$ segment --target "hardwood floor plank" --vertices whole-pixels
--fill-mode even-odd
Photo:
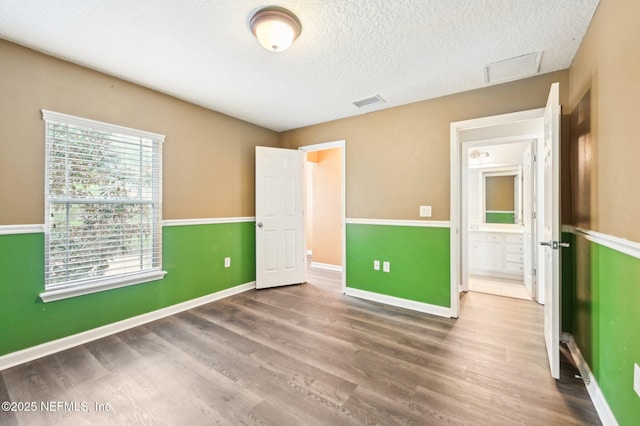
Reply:
[[[119,368],[123,368],[130,364],[140,360],[141,356],[128,345],[117,335],[113,335],[85,344],[85,346],[91,353],[102,365],[107,371],[113,371]]]
[[[288,414],[288,409],[284,403],[280,406],[264,401],[261,403],[256,405],[248,414],[248,419],[243,423],[250,425],[273,426],[299,426],[301,421]]]
[[[402,356],[406,355],[405,350],[415,350],[413,360],[429,357],[437,356],[440,351],[442,340],[437,341],[437,344],[431,344],[431,341],[426,341],[425,336],[416,333],[414,338],[408,338],[406,333],[401,333],[401,327],[390,329],[375,324],[375,320],[369,322],[337,317],[326,318],[321,315],[305,314],[306,320],[303,325],[300,321],[294,323],[302,328],[294,331],[298,333],[316,332],[319,336],[329,336],[343,342],[355,342],[358,348],[365,348],[375,352],[380,352],[391,356],[395,353],[403,352]],[[259,307],[267,305],[262,298],[260,303],[243,303],[243,305],[253,310],[256,315],[261,315]],[[504,358],[505,348],[495,348]]]
[[[289,354],[300,359],[304,359],[327,372],[337,375],[355,383],[366,382],[369,386],[373,386],[383,391],[393,391],[404,387],[402,381],[393,377],[387,377],[383,374],[376,374],[376,371],[385,371],[386,362],[379,362],[366,364],[358,360],[360,351],[355,351],[353,345],[334,340],[326,341],[322,335],[307,335],[310,333],[303,329],[282,332],[272,327],[266,332],[247,334],[252,338],[268,347],[278,350],[283,348],[281,341],[291,340],[292,335],[296,340],[283,346]],[[226,318],[221,321],[229,321],[234,327],[247,322],[243,320],[239,322],[236,315],[233,321]],[[221,320],[219,316],[210,316],[213,321]],[[239,315],[237,310],[230,305],[229,309]],[[217,309],[225,310],[222,304],[218,304]],[[375,371],[369,371],[368,364],[373,367]],[[211,315],[214,309],[208,309],[207,313]],[[256,319],[253,323],[257,324],[261,321]],[[240,328],[239,332],[243,333],[245,328]],[[242,313],[243,317],[249,313]]]
[[[14,412],[6,410],[8,411],[0,411],[0,426],[18,426],[18,421]],[[3,375],[0,373],[0,403],[5,402],[11,401],[11,399],[4,381]]]
[[[398,361],[402,361],[413,365],[407,365],[407,368],[422,367],[432,367],[437,366],[442,369],[448,369],[451,374],[459,374],[459,369],[450,366],[446,359],[438,356],[439,347],[426,345],[421,342],[412,344],[421,348],[419,350],[407,344],[404,337],[398,344],[396,333],[385,334],[380,332],[383,328],[378,328],[376,333],[358,330],[352,322],[345,322],[340,319],[327,320],[310,315],[304,324],[290,326],[291,332],[314,341],[319,339],[332,338],[326,344],[338,344],[347,345],[345,350],[357,348],[359,352],[368,351],[386,357],[384,363],[388,364]],[[258,311],[252,311],[257,317],[262,314]]]
[[[212,368],[234,381],[240,380],[249,381],[258,374],[264,372],[291,386],[304,388],[308,391],[339,405],[351,394],[356,385],[281,352],[262,345],[245,337],[237,335],[230,344],[234,346],[224,346],[212,340],[209,336],[192,333],[182,323],[169,331],[167,322],[173,319],[168,319],[162,323],[151,327],[157,334],[169,341],[173,342],[195,359],[204,362],[208,368]],[[234,343],[246,341],[240,346],[247,347],[252,344],[253,350],[243,353],[237,350]],[[220,371],[220,365],[225,366],[233,365],[237,367],[237,372],[230,375],[227,370]],[[185,318],[198,322],[202,321],[199,317],[182,315],[174,319],[178,321]],[[216,329],[215,325],[210,323],[212,329]]]
[[[378,392],[373,392],[365,388],[358,388],[346,403],[344,408],[349,410],[366,424],[389,425],[405,425],[410,424],[414,425],[429,424],[423,415],[419,411],[409,409],[411,401],[410,397],[391,394],[382,394]],[[446,424],[451,424],[448,420]]]
[[[421,413],[425,419],[425,424],[446,424],[487,426],[510,425],[522,424],[509,417],[503,411],[499,410],[495,406],[479,406],[472,402],[473,396],[468,396],[461,392],[461,389],[456,389],[455,393],[436,391],[426,388],[419,388],[414,397],[413,404],[410,405],[410,409]]]

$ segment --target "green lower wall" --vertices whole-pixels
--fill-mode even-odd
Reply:
[[[569,249],[562,249],[561,254],[561,304],[561,331],[571,333],[574,328],[574,320],[573,316],[574,308],[573,304],[574,300],[573,294],[575,293],[575,258],[573,250],[575,246],[575,236],[570,233],[562,233],[562,241],[571,244]]]
[[[168,274],[161,280],[43,304],[38,295],[44,287],[44,234],[0,235],[0,355],[6,354],[155,310],[226,289],[255,280],[255,227],[253,223],[231,223],[225,224],[180,226],[164,227],[163,232],[163,268]],[[224,269],[224,257],[232,257],[232,266]]]
[[[450,234],[448,228],[347,224],[346,241],[347,287],[444,307],[450,307]],[[382,261],[390,261],[390,272],[386,273],[382,271]],[[373,260],[381,260],[381,270],[377,271],[373,269]]]
[[[640,260],[617,251],[589,241],[581,236],[572,236],[572,279],[569,283],[563,282],[563,297],[566,284],[571,287],[571,294],[563,299],[563,311],[569,310],[571,328],[562,327],[573,335],[599,386],[620,426],[637,425],[640,418],[640,397],[633,391],[633,371],[634,363],[640,364]]]

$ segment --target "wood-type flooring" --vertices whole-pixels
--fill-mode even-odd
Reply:
[[[584,425],[601,424],[582,382],[574,377],[576,370],[563,355],[561,380],[553,381],[548,370],[543,333],[543,307],[534,302],[471,292],[461,296],[461,316],[458,320],[442,318],[345,296],[340,293],[339,273],[311,270],[307,284],[246,292],[0,372],[0,401],[10,401],[16,409],[21,402],[22,411],[0,411],[0,425],[129,425],[397,425]]]

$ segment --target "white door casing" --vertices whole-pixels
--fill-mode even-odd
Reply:
[[[560,216],[559,195],[560,124],[559,83],[553,83],[551,88],[545,110],[544,151],[544,174],[543,178],[544,196],[543,217],[544,231],[540,238],[542,247],[541,259],[544,264],[545,290],[544,323],[544,333],[551,373],[554,378],[559,379],[560,368],[559,359],[560,324],[559,310],[560,298],[559,294],[560,278]]]
[[[303,204],[304,160],[304,153],[297,150],[263,147],[256,147],[256,287],[259,289],[306,282],[306,252],[304,240],[304,208]]]
[[[523,256],[524,284],[530,296],[534,299],[534,278],[533,271],[535,263],[534,254],[535,235],[534,212],[534,186],[535,181],[534,176],[534,157],[535,141],[528,145],[523,154],[523,166],[522,170],[523,180],[522,214],[523,232]]]
[[[333,141],[301,146],[298,149],[306,154],[311,152],[315,152],[337,148],[341,150],[341,234],[342,269],[341,286],[341,290],[344,295],[346,288],[346,271],[347,267],[346,256],[346,140],[338,140]],[[305,194],[307,197],[309,194]]]

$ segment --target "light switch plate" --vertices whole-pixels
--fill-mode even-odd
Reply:
[[[229,268],[231,265],[231,259],[230,257],[226,257],[224,260],[224,266],[225,268]]]
[[[639,397],[640,397],[640,367],[638,364],[634,363],[634,390]]]
[[[380,261],[378,260],[374,260],[374,270],[380,270]]]
[[[432,215],[432,206],[420,206],[419,212],[420,217],[431,217]]]
[[[390,262],[386,261],[384,261],[383,264],[383,272],[390,272]]]

